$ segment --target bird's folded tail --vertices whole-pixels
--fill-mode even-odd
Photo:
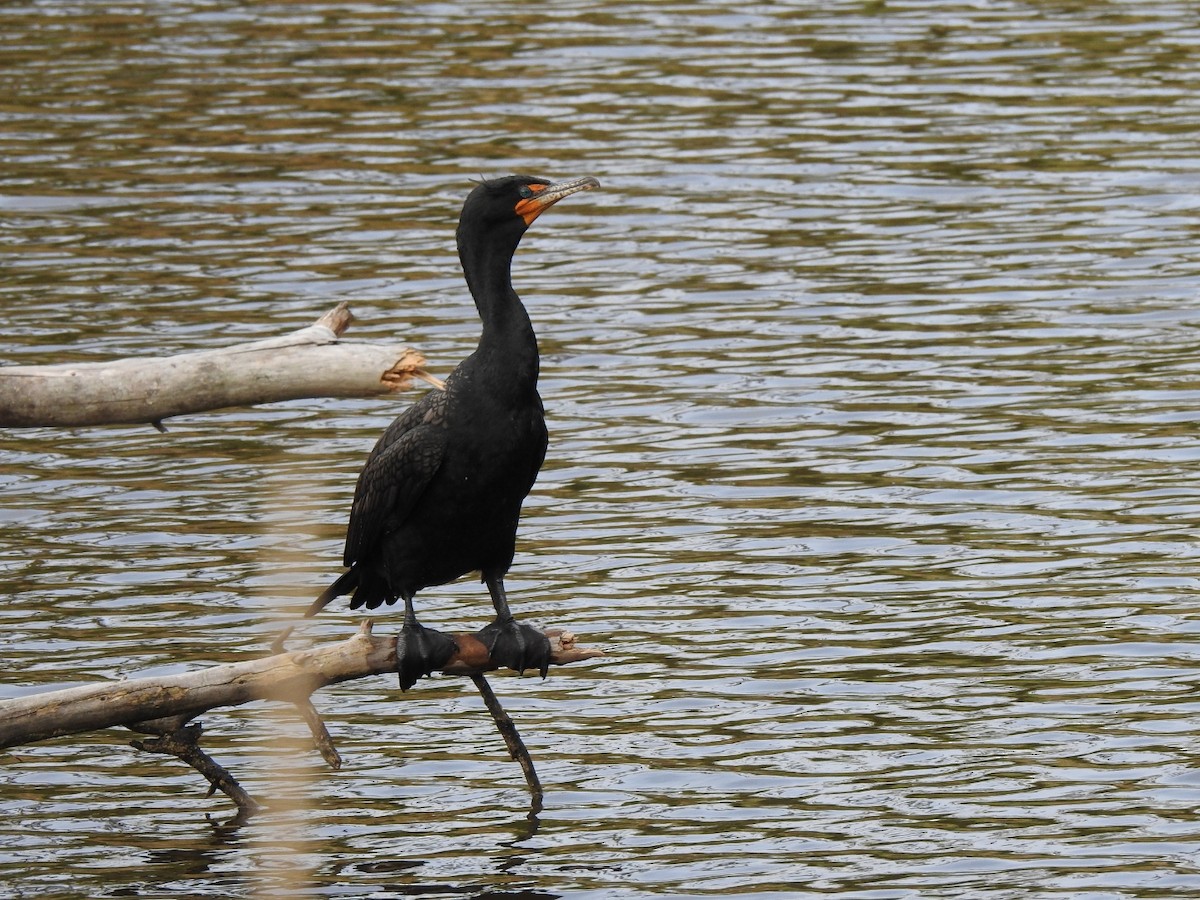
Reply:
[[[305,613],[304,617],[311,617],[321,610],[334,599],[355,590],[359,583],[359,573],[356,568],[351,568],[344,573],[322,592],[317,599],[313,602]]]

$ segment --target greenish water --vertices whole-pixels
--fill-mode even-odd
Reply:
[[[347,766],[328,773],[287,711],[256,707],[204,718],[212,752],[275,810],[232,832],[211,828],[230,808],[174,761],[136,754],[118,732],[18,749],[0,765],[0,892],[16,896],[621,898],[726,896],[871,898],[1200,898],[1197,743],[1200,336],[1196,219],[1200,196],[1200,23],[1191,4],[1159,2],[438,4],[174,2],[153,4],[13,3],[0,7],[0,361],[23,364],[181,351],[287,332],[348,299],[360,338],[404,337],[443,375],[473,347],[478,325],[454,258],[453,226],[471,178],[513,171],[600,178],[605,190],[569,199],[533,226],[514,270],[539,334],[552,449],[525,513],[510,592],[528,620],[568,626],[610,656],[538,679],[494,678],[539,765],[547,808],[529,821],[523,783],[468,682],[432,679],[402,698],[390,678],[352,683],[317,695]],[[187,417],[153,429],[22,430],[0,435],[1,695],[250,658],[336,574],[354,477],[399,402],[315,400]],[[486,592],[468,580],[419,597],[428,624],[474,629],[488,617]],[[359,618],[339,607],[306,628],[299,641],[343,638]]]

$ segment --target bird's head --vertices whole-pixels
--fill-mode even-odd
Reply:
[[[460,248],[465,237],[476,241],[488,239],[510,243],[513,250],[526,230],[540,214],[565,197],[578,192],[599,188],[599,181],[589,176],[556,183],[539,177],[513,175],[480,182],[470,193],[464,204],[460,218],[458,231]]]

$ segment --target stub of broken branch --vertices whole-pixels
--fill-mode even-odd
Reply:
[[[340,337],[354,320],[354,316],[346,302],[341,302],[337,306],[323,314],[316,322],[315,326],[327,328],[335,338]]]
[[[409,349],[393,366],[382,374],[381,382],[392,390],[396,391],[405,390],[412,386],[414,379],[422,380],[439,390],[444,390],[445,385],[444,381],[429,374],[424,368],[426,360],[423,355],[416,351]]]

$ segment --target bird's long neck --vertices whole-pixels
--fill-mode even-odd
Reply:
[[[477,364],[496,370],[495,375],[504,379],[516,391],[535,391],[539,368],[538,347],[529,316],[511,283],[511,252],[490,252],[487,243],[459,241],[459,251],[465,277],[482,321],[482,335],[475,355]]]

